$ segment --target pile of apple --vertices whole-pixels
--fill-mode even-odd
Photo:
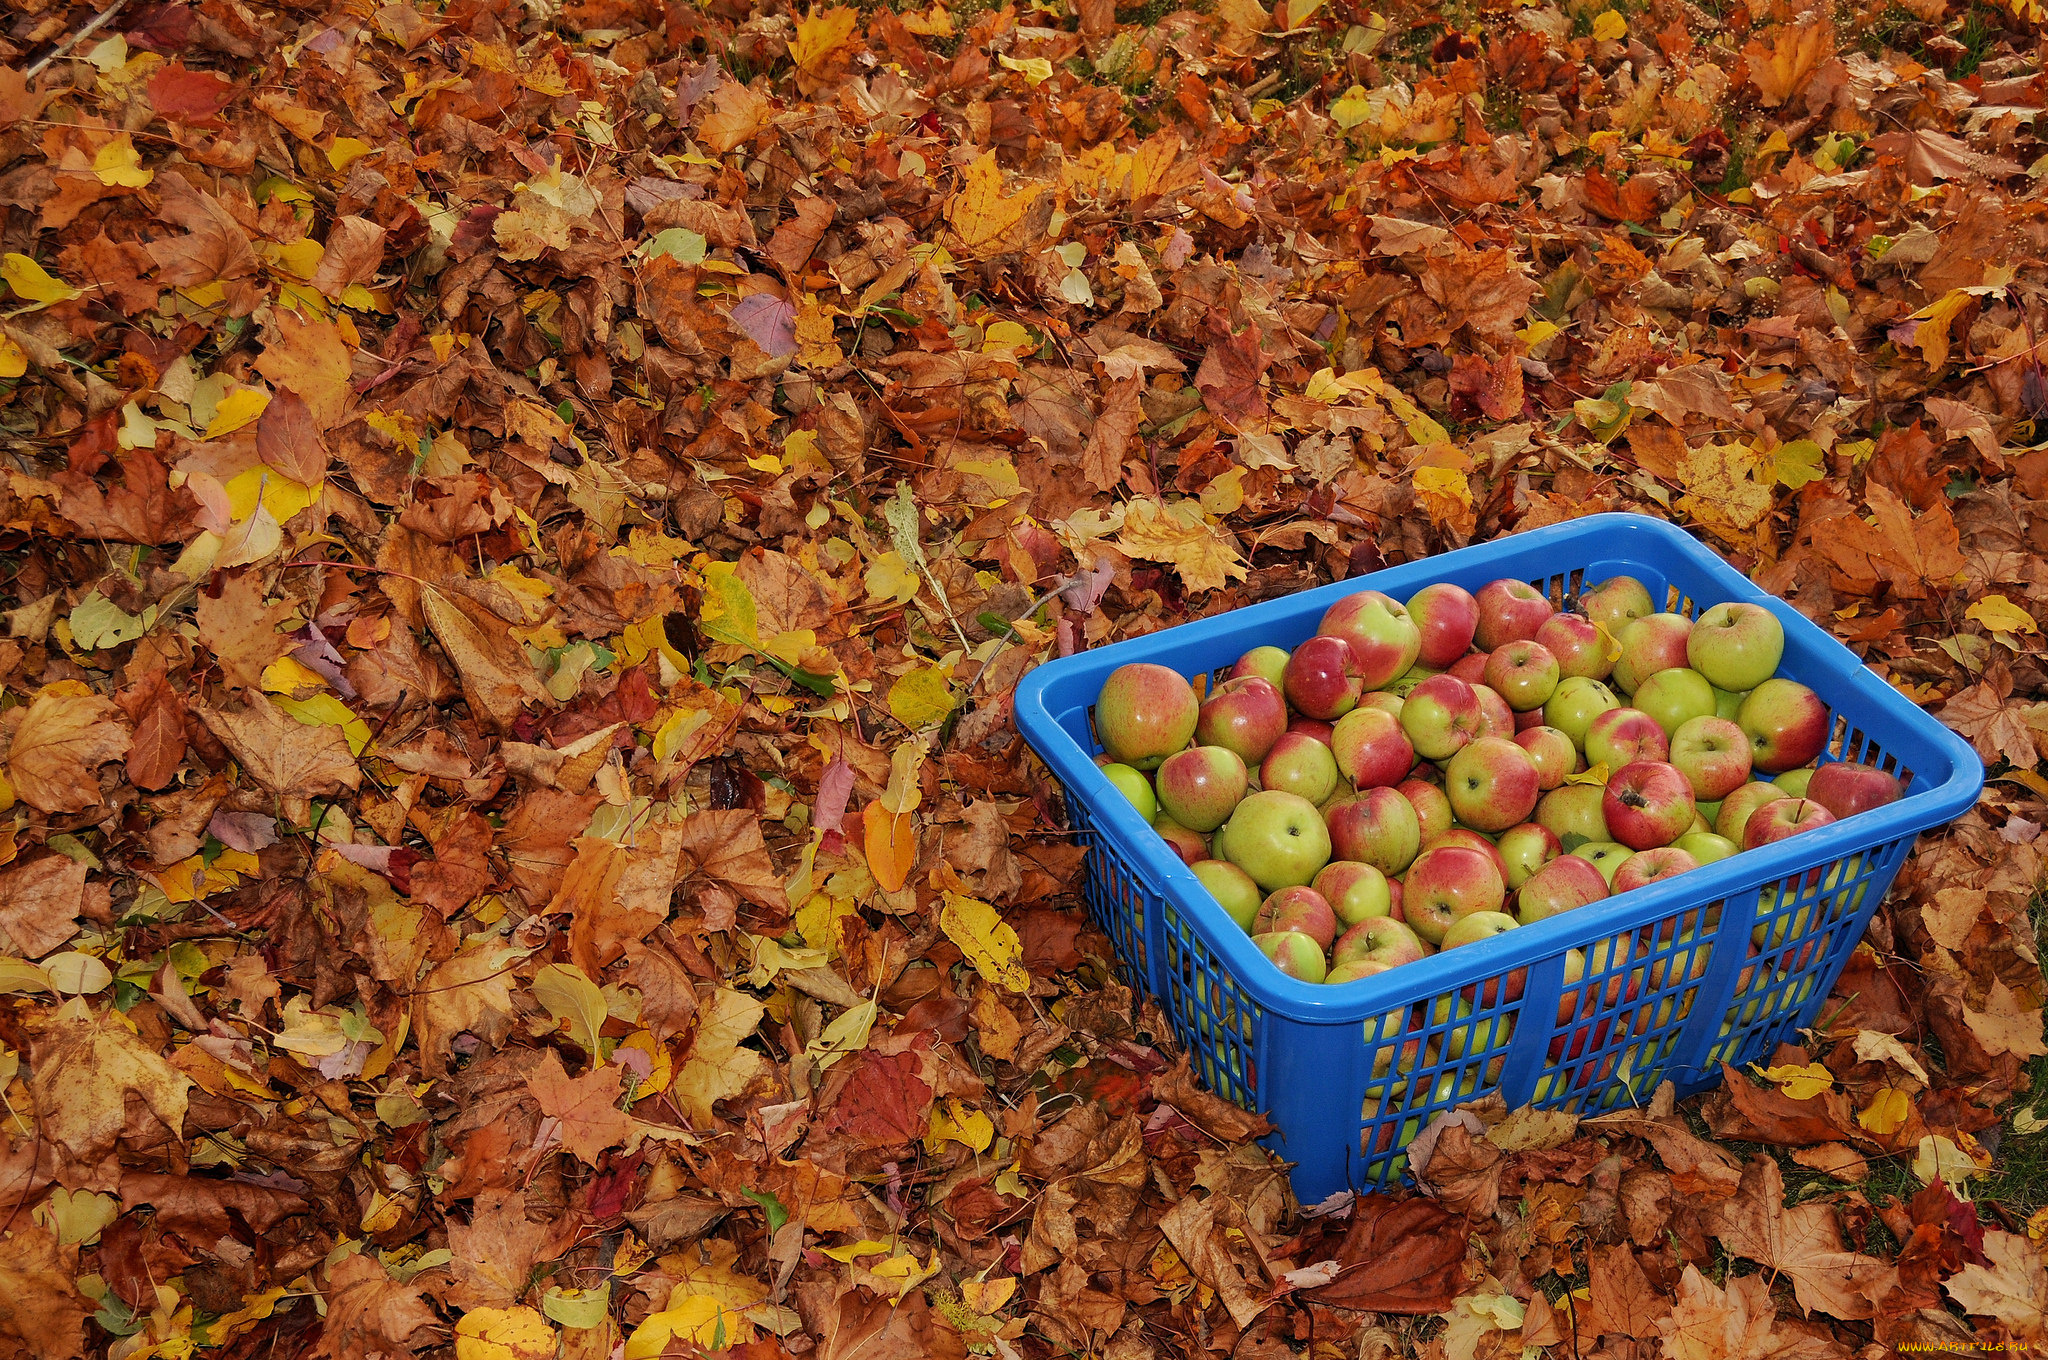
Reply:
[[[1696,620],[1658,610],[1643,583],[1622,575],[1585,590],[1565,613],[1525,582],[1499,579],[1474,594],[1448,582],[1426,586],[1404,604],[1371,589],[1346,597],[1326,611],[1315,636],[1289,652],[1269,645],[1247,652],[1205,700],[1178,673],[1157,664],[1124,665],[1107,679],[1094,710],[1103,770],[1281,972],[1314,983],[1346,983],[1596,902],[1894,801],[1902,790],[1893,774],[1856,762],[1814,764],[1830,734],[1830,710],[1808,686],[1776,675],[1785,641],[1772,611],[1749,602],[1714,605]],[[1626,958],[1567,958],[1568,985],[1592,969],[1619,982]],[[1466,1001],[1518,1000],[1526,970],[1516,969]],[[1750,953],[1781,944],[1793,921],[1757,926]]]

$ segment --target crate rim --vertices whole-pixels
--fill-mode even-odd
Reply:
[[[1845,682],[1914,727],[1916,737],[1947,755],[1951,772],[1939,783],[1912,790],[1895,803],[1492,938],[1485,949],[1436,954],[1382,974],[1331,988],[1280,974],[1242,931],[1218,929],[1220,913],[1206,889],[1099,771],[1091,756],[1060,726],[1047,702],[1047,690],[1079,671],[1107,672],[1128,661],[1155,660],[1163,638],[1180,627],[1226,632],[1236,610],[1044,663],[1025,676],[1015,692],[1017,728],[1073,797],[1083,798],[1099,834],[1108,834],[1152,890],[1168,898],[1220,959],[1253,1004],[1298,1022],[1338,1024],[1364,1020],[1420,992],[1431,995],[1553,957],[1577,940],[1632,933],[1649,921],[1779,884],[1806,870],[1944,824],[1974,804],[1985,780],[1983,763],[1967,742],[1877,676],[1848,648],[1786,603],[1761,590],[1683,528],[1651,516],[1606,512],[1469,546],[1511,545],[1520,553],[1609,531],[1652,535],[1726,588],[1726,601],[1761,604],[1845,666]],[[1428,568],[1469,547],[1281,597],[1320,603],[1371,588],[1390,577],[1413,579],[1413,590],[1441,576]],[[1612,560],[1625,561],[1628,553],[1618,545]]]

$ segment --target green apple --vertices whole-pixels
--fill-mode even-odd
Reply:
[[[1233,862],[1269,893],[1286,886],[1307,886],[1330,859],[1331,842],[1328,830],[1314,804],[1295,794],[1274,790],[1263,790],[1244,797],[1222,830],[1222,857]]]
[[[1587,730],[1600,714],[1622,706],[1620,700],[1604,682],[1584,677],[1573,676],[1561,680],[1543,708],[1544,724],[1564,732],[1578,748],[1583,749]]]
[[[1599,869],[1611,888],[1620,866],[1636,852],[1627,846],[1615,841],[1585,843],[1570,853],[1594,864]]]
[[[1604,812],[1605,789],[1602,785],[1585,783],[1564,785],[1543,795],[1537,806],[1534,820],[1562,840],[1567,836],[1576,835],[1588,841],[1604,842],[1611,839]]]
[[[1702,866],[1726,859],[1738,853],[1740,847],[1733,841],[1712,832],[1696,830],[1685,834],[1673,844],[1690,855]]]
[[[1240,868],[1226,860],[1208,859],[1198,861],[1189,868],[1235,923],[1250,933],[1252,922],[1263,902],[1265,896],[1254,880]]]
[[[1158,804],[1152,785],[1144,773],[1126,764],[1112,762],[1102,766],[1102,773],[1109,781],[1132,805],[1148,823],[1158,814]]]
[[[1807,797],[1809,785],[1816,772],[1813,768],[1807,767],[1786,771],[1775,776],[1772,782],[1791,798],[1802,799]]]
[[[1785,642],[1782,624],[1770,609],[1754,603],[1732,602],[1716,605],[1701,614],[1688,635],[1687,656],[1690,666],[1703,674],[1717,688],[1733,691],[1752,689],[1775,674],[1782,659]]]
[[[1716,711],[1713,687],[1698,671],[1681,667],[1657,672],[1644,679],[1633,696],[1633,706],[1654,718],[1669,737],[1688,721],[1698,717],[1712,717]]]

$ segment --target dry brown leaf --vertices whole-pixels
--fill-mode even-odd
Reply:
[[[119,719],[119,709],[110,701],[95,695],[43,691],[31,701],[15,729],[12,744],[7,753],[8,772],[19,798],[45,813],[77,813],[99,805],[102,796],[95,772],[100,765],[124,756],[130,735]]]
[[[35,960],[63,946],[78,930],[77,919],[86,909],[87,866],[61,854],[46,854],[0,869],[0,936],[19,956]]]
[[[251,695],[248,705],[237,712],[201,706],[198,711],[206,726],[221,740],[249,776],[268,791],[281,796],[318,797],[357,787],[361,775],[344,733],[336,726],[310,726],[293,719],[262,695]]]

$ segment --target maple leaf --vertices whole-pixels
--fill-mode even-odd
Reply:
[[[1752,543],[1752,533],[1772,510],[1775,468],[1748,444],[1709,444],[1684,448],[1675,456],[1675,477],[1685,492],[1677,504],[1679,511],[1701,523],[1733,546]]]
[[[1835,566],[1845,588],[1866,594],[1880,582],[1889,584],[1896,596],[1907,599],[1930,599],[1951,588],[1967,565],[1959,549],[1957,526],[1946,504],[1939,501],[1929,509],[1917,512],[1881,483],[1870,482],[1865,491],[1873,518],[1846,516],[1832,522],[1828,533],[1817,540],[1815,548]]]
[[[714,1121],[713,1104],[740,1093],[768,1065],[764,1054],[739,1046],[755,1030],[765,1012],[765,1005],[732,988],[717,988],[699,1007],[699,1018],[686,1056],[678,1068],[671,1089],[679,1104],[694,1126],[711,1127]]]
[[[0,1341],[11,1341],[22,1348],[18,1353],[29,1356],[58,1357],[84,1354],[84,1325],[92,1310],[73,1282],[77,1271],[76,1249],[61,1246],[56,1235],[35,1223],[21,1222],[0,1239]]]
[[[1147,497],[1133,499],[1129,504],[1116,545],[1131,557],[1171,564],[1190,591],[1220,590],[1231,579],[1243,579],[1248,571],[1227,531],[1206,521],[1198,502],[1184,500],[1170,503]]]
[[[1760,91],[1764,107],[1774,108],[1786,103],[1793,93],[1806,85],[1816,69],[1834,53],[1834,38],[1831,26],[1824,20],[1809,19],[1775,26],[1743,47],[1751,83]]]
[[[773,103],[742,84],[728,81],[714,91],[709,101],[710,109],[698,123],[698,132],[705,146],[714,154],[724,155],[750,139],[769,124]]]
[[[218,710],[202,705],[198,709],[202,721],[219,739],[251,778],[266,789],[281,796],[318,797],[357,787],[361,773],[342,729],[326,725],[310,726],[291,717],[265,697],[254,695],[241,711]]]
[[[2013,993],[2001,980],[1992,979],[1982,1012],[1964,1006],[1963,1017],[1969,1029],[1986,1051],[1994,1055],[2009,1053],[2022,1060],[2037,1056],[2048,1056],[2048,1044],[2043,1037],[2043,1012],[2039,1007],[2022,1009]]]
[[[1995,1319],[2008,1328],[2017,1341],[2037,1343],[2048,1338],[2048,1274],[2032,1243],[2026,1237],[1994,1229],[1984,1232],[1983,1252],[1989,1264],[1967,1264],[1944,1284],[1950,1297],[1969,1314]]]
[[[86,910],[87,866],[61,854],[49,854],[24,861],[0,870],[0,934],[21,957],[36,959],[59,948],[77,932],[77,918]]]
[[[946,217],[963,248],[971,255],[988,256],[1024,252],[1041,239],[1054,211],[1054,199],[1041,183],[1010,196],[1003,195],[1003,178],[993,151],[986,151],[969,164],[962,174],[959,189],[946,201]]]
[[[1847,1320],[1870,1319],[1875,1313],[1878,1302],[1897,1282],[1897,1270],[1876,1258],[1846,1250],[1833,1206],[1823,1202],[1808,1202],[1786,1209],[1780,1164],[1768,1156],[1757,1156],[1746,1166],[1738,1194],[1714,1206],[1708,1217],[1714,1232],[1728,1250],[1790,1277],[1800,1306]]]
[[[1083,474],[1089,485],[1101,490],[1113,489],[1122,479],[1122,457],[1136,434],[1144,416],[1138,399],[1143,385],[1140,377],[1132,376],[1121,380],[1113,379],[1104,390],[1101,412],[1090,428],[1083,460]]]
[[[1261,346],[1261,329],[1253,323],[1233,333],[1224,314],[1212,311],[1206,324],[1213,338],[1193,381],[1209,409],[1233,428],[1264,416],[1269,408],[1259,381],[1272,361]]]
[[[158,1053],[112,1013],[94,1013],[78,998],[61,1008],[32,1050],[32,1089],[42,1134],[71,1157],[75,1164],[61,1169],[68,1175],[89,1175],[113,1150],[127,1120],[126,1103],[131,1096],[175,1137],[181,1137],[191,1079],[171,1068]]]
[[[2011,701],[2009,681],[2003,691],[1987,679],[1957,692],[1944,703],[1938,715],[1943,723],[1968,739],[1987,765],[2003,760],[2020,769],[2032,768],[2039,756],[2039,743],[2019,705]]]
[[[418,1036],[419,1050],[430,1071],[446,1071],[452,1040],[467,1032],[490,1044],[500,1043],[512,1027],[515,1011],[509,973],[516,952],[479,940],[467,946],[423,976],[412,998],[412,1025]]]
[[[95,695],[44,691],[35,696],[17,725],[7,755],[8,774],[20,798],[43,812],[81,812],[102,802],[95,771],[100,765],[124,756],[129,743],[128,730],[117,721],[119,710],[111,701]]]
[[[683,874],[695,873],[732,889],[746,899],[774,912],[787,913],[788,905],[781,878],[777,874],[762,837],[758,818],[746,809],[694,813],[682,821],[676,834],[676,846],[683,858],[680,867]]]
[[[326,1271],[323,1293],[326,1309],[325,1323],[319,1340],[307,1355],[338,1360],[377,1354],[410,1353],[441,1327],[440,1319],[424,1297],[432,1278],[413,1277],[408,1283],[393,1278],[373,1255],[351,1254],[334,1263]]]
[[[336,325],[329,321],[302,317],[281,307],[272,314],[275,337],[267,342],[255,367],[277,389],[290,389],[304,401],[316,425],[326,431],[342,424],[354,402],[351,380],[353,368],[352,351]]]
[[[542,1112],[556,1121],[556,1133],[565,1149],[588,1166],[598,1166],[603,1151],[622,1146],[634,1133],[636,1126],[632,1117],[618,1107],[623,1069],[609,1065],[598,1066],[579,1077],[569,1078],[558,1054],[549,1049],[530,1080],[530,1089]]]
[[[201,593],[196,612],[201,638],[213,659],[219,663],[228,690],[262,689],[264,669],[293,647],[293,641],[277,631],[277,625],[293,614],[293,605],[282,600],[264,604],[266,589],[260,572],[247,571],[218,574],[219,595]]]

